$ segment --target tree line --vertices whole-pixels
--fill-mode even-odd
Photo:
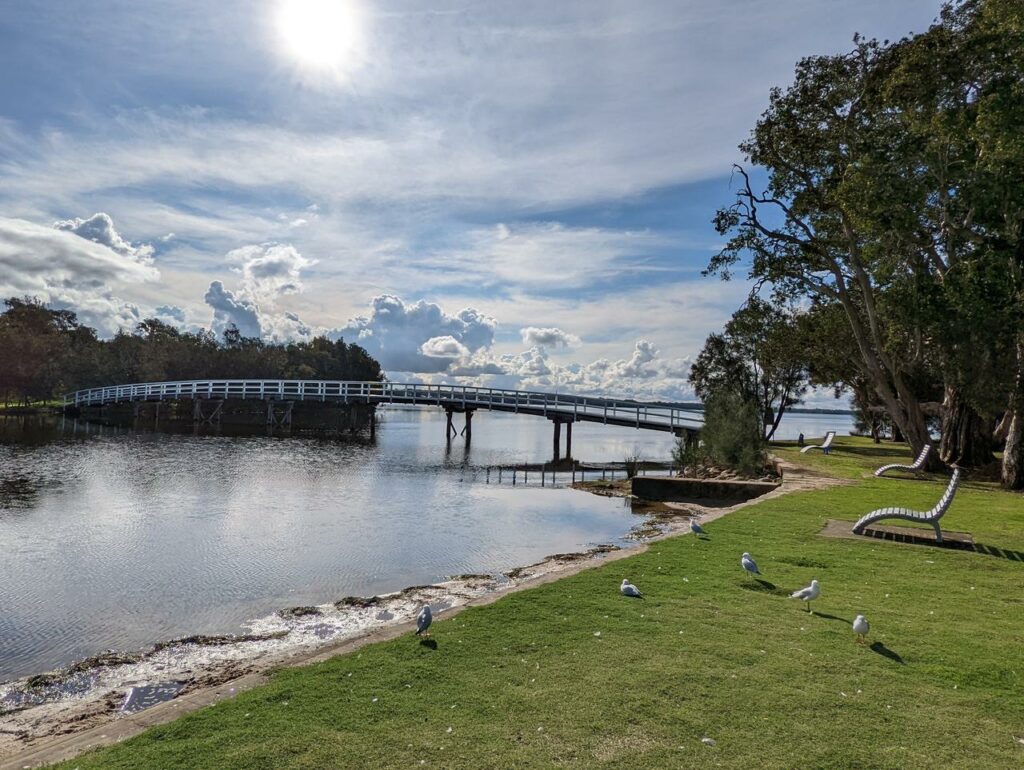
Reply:
[[[8,298],[0,317],[0,395],[5,405],[48,401],[74,390],[105,385],[155,381],[205,379],[318,379],[377,381],[382,379],[381,365],[360,346],[319,336],[307,342],[277,344],[242,336],[234,326],[228,328],[219,340],[211,331],[186,332],[155,319],[142,320],[131,332],[122,331],[109,339],[100,339],[95,329],[82,325],[72,311],[50,309],[34,298]]]
[[[768,107],[741,148],[746,162],[735,167],[736,199],[716,213],[714,227],[728,241],[704,271],[727,279],[739,269],[755,283],[751,298],[721,334],[710,337],[693,370],[694,389],[706,400],[724,388],[740,393],[773,426],[809,385],[825,385],[852,393],[863,424],[876,432],[885,421],[918,452],[938,427],[940,462],[968,467],[991,465],[1002,447],[1001,475],[1004,486],[1024,489],[1024,130],[1024,5],[1018,0],[965,0],[945,5],[928,31],[893,42],[854,38],[853,50],[839,55],[807,57],[798,63],[792,85],[771,90]]]

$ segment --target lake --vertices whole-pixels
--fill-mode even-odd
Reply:
[[[529,485],[487,483],[487,467],[547,461],[551,453],[551,424],[539,418],[481,411],[475,416],[472,446],[468,451],[459,438],[446,450],[444,413],[437,409],[382,408],[375,442],[353,442],[310,437],[198,435],[102,428],[67,419],[0,419],[0,682],[59,667],[107,649],[134,650],[184,635],[239,632],[280,608],[330,602],[347,595],[376,595],[465,573],[498,573],[554,553],[578,551],[599,543],[623,544],[630,530],[642,521],[621,498],[604,498],[561,487],[539,487],[534,473]],[[619,462],[633,453],[649,460],[668,460],[674,439],[666,434],[582,423],[573,430],[573,454],[583,462]],[[827,428],[849,431],[849,416],[797,415],[783,423],[782,437],[821,436]]]

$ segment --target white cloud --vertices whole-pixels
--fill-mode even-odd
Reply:
[[[472,308],[465,308],[453,315],[447,313],[438,305],[424,300],[408,303],[395,295],[380,295],[372,299],[370,316],[352,318],[345,327],[330,331],[333,338],[343,337],[346,341],[358,343],[379,360],[386,370],[429,373],[445,371],[452,359],[465,356],[488,347],[492,344],[497,321]],[[457,350],[459,355],[449,355]]]
[[[55,229],[71,232],[83,238],[106,246],[113,251],[123,256],[135,259],[142,264],[150,264],[154,249],[151,245],[143,244],[134,246],[120,235],[114,227],[112,219],[108,214],[99,212],[86,219],[78,218],[54,222]]]
[[[284,294],[298,293],[302,291],[301,271],[315,264],[315,260],[306,259],[292,245],[269,243],[265,244],[243,246],[227,253],[227,262],[237,266],[237,270],[242,274],[243,289],[252,300],[272,301]]]
[[[95,327],[103,334],[112,334],[122,327],[131,327],[140,320],[141,311],[135,304],[121,299],[114,293],[113,284],[129,284],[156,280],[160,274],[151,264],[148,247],[134,247],[118,235],[107,214],[99,214],[87,219],[58,223],[58,227],[48,227],[23,220],[0,217],[0,296],[33,296],[58,308],[74,310],[84,323]]]
[[[220,335],[231,325],[235,326],[243,337],[260,338],[263,334],[263,329],[258,308],[253,302],[225,288],[221,281],[215,280],[210,285],[204,299],[214,312],[211,328],[215,334]]]
[[[429,339],[420,346],[420,353],[425,356],[432,358],[437,358],[453,360],[465,358],[470,354],[470,350],[464,345],[453,337],[449,335],[434,337]]]
[[[420,256],[409,268],[428,281],[443,277],[450,281],[453,274],[462,280],[485,286],[547,291],[588,286],[614,278],[626,269],[635,272],[654,269],[646,265],[652,250],[667,243],[666,238],[648,232],[588,227],[569,227],[557,222],[501,224],[490,227],[473,229],[464,234],[453,247]]]
[[[556,327],[531,327],[520,329],[523,343],[527,345],[554,348],[570,348],[577,347],[581,342],[580,338]]]

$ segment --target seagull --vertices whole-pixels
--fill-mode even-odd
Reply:
[[[820,586],[817,580],[814,578],[809,586],[794,592],[789,597],[799,599],[807,602],[807,611],[811,612],[810,602],[817,599],[820,594]]]
[[[624,579],[620,587],[620,591],[624,596],[638,598],[643,598],[643,595],[635,585],[631,584],[628,579]]]
[[[743,552],[741,559],[741,565],[745,571],[753,575],[759,575],[761,574],[756,564],[748,552]]]
[[[691,532],[698,536],[705,534],[705,530],[701,526],[696,520],[691,520],[690,525]]]
[[[416,635],[429,636],[427,630],[430,626],[432,622],[432,612],[429,605],[424,605],[416,619],[417,626]]]
[[[870,630],[870,626],[866,618],[862,615],[857,615],[853,621],[852,628],[857,637],[857,642],[865,641]]]

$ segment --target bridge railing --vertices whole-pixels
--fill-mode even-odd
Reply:
[[[486,408],[556,417],[667,429],[699,428],[702,422],[691,407],[677,404],[468,386],[363,381],[293,380],[241,380],[221,379],[127,384],[82,390],[65,395],[65,406],[88,406],[145,400],[210,399],[325,401],[417,404],[462,408]]]

